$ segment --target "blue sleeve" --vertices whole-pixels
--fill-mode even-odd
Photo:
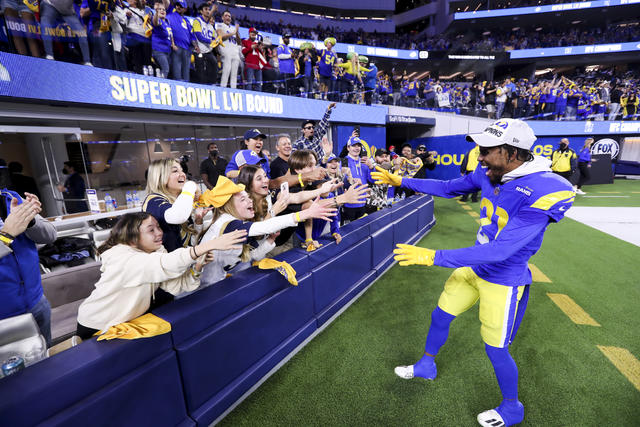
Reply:
[[[238,230],[245,230],[247,233],[247,237],[249,234],[249,230],[254,222],[248,221],[237,220],[233,220],[228,223],[224,229],[222,234],[230,233],[230,232]],[[245,237],[245,244],[248,240]]]
[[[165,211],[172,207],[172,204],[168,200],[163,197],[159,196],[149,196],[142,210],[152,215],[158,222],[162,223],[166,223],[164,217]]]
[[[225,174],[229,173],[231,171],[235,171],[239,170],[239,169],[236,163],[235,156],[236,158],[236,153],[234,153],[234,154],[229,161],[227,165],[225,170]]]
[[[407,178],[402,178],[402,187],[418,192],[446,198],[452,198],[457,196],[476,192],[480,190],[481,186],[477,174],[484,173],[484,169],[479,165],[473,173],[451,180],[446,181],[429,179]]]
[[[330,223],[330,232],[332,236],[335,233],[340,233],[340,215],[339,211],[338,211],[335,217],[333,217]]]
[[[500,233],[496,239],[485,244],[478,244],[472,247],[448,250],[438,250],[435,257],[434,264],[439,266],[456,268],[457,267],[496,263],[507,259],[539,235],[549,223],[549,217],[541,212],[527,212],[510,219],[505,227]]]

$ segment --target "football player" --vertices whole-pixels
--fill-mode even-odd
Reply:
[[[478,159],[480,163],[473,173],[448,181],[399,177],[379,168],[371,175],[377,184],[388,184],[442,197],[451,198],[478,191],[482,192],[480,225],[475,246],[449,250],[435,250],[400,244],[394,252],[401,266],[416,264],[429,266],[434,265],[457,268],[445,284],[436,309],[432,313],[431,322],[422,359],[413,365],[395,367],[395,374],[405,379],[420,377],[433,380],[437,374],[435,358],[447,339],[451,321],[480,301],[481,332],[487,354],[494,368],[503,399],[499,406],[479,414],[478,421],[483,426],[506,426],[520,423],[524,417],[524,407],[518,399],[518,369],[509,352],[509,346],[515,336],[526,308],[532,275],[528,267],[529,258],[540,248],[547,225],[561,220],[575,198],[571,185],[565,179],[551,172],[549,159],[539,156],[533,156],[530,150],[536,138],[531,128],[523,120],[503,119],[495,122],[481,133],[468,135],[466,140],[478,144],[480,153]]]

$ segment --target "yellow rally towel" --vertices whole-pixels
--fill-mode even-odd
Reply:
[[[106,333],[99,336],[98,341],[116,339],[134,339],[151,337],[167,333],[171,331],[171,327],[170,323],[150,313],[147,313],[128,322],[124,322],[109,328]],[[101,332],[96,333],[98,336]]]
[[[235,194],[245,190],[244,184],[236,184],[224,176],[220,175],[214,188],[206,191],[200,196],[198,200],[194,201],[194,207],[203,207],[212,206],[219,209],[222,206]]]
[[[296,277],[296,272],[291,265],[286,262],[282,261],[278,261],[270,258],[266,258],[259,261],[253,263],[253,266],[256,266],[261,269],[274,269],[284,276],[293,286],[297,286],[298,284]]]

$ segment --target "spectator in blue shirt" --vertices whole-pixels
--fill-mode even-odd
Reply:
[[[291,35],[287,33],[282,36],[282,44],[279,45],[277,49],[277,53],[279,64],[279,69],[285,84],[285,93],[288,95],[293,95],[292,90],[295,86],[293,81],[292,81],[295,76],[295,67],[291,49],[288,45],[290,40]]]
[[[92,64],[97,67],[110,69],[114,69],[114,59],[113,50],[111,46],[111,13],[116,3],[106,0],[83,0],[80,7],[80,15],[86,22],[87,29],[92,52]]]
[[[270,168],[268,158],[262,153],[263,143],[267,136],[257,129],[249,129],[244,136],[244,144],[246,145],[246,149],[239,150],[234,153],[229,161],[225,170],[225,175],[232,180],[238,176],[240,167],[246,164],[260,164],[270,179]]]
[[[360,157],[362,149],[362,144],[359,137],[352,135],[347,142],[347,146],[348,154],[346,158],[348,167],[349,167],[353,181],[357,184],[366,184],[373,183],[370,173],[370,169],[373,165],[372,159],[365,157]],[[343,211],[342,220],[346,223],[362,217],[366,212],[365,201],[353,204],[344,204]]]
[[[378,69],[372,62],[369,66],[369,71],[363,71],[363,82],[365,89],[365,99],[366,105],[371,105],[372,101],[372,97],[374,92],[376,88],[376,84]],[[359,60],[362,66],[366,67],[368,63],[368,58],[365,56],[359,56]]]
[[[189,75],[191,55],[191,49],[197,50],[197,45],[195,37],[192,31],[192,27],[189,21],[184,16],[187,9],[187,5],[185,0],[176,0],[173,9],[168,13],[166,18],[170,25],[172,32],[174,42],[177,48],[172,51],[171,56],[171,73],[173,79],[184,81],[189,81]]]
[[[157,0],[154,6],[156,12],[153,17],[152,46],[152,54],[154,59],[161,69],[162,77],[166,78],[168,76],[170,67],[170,56],[172,51],[177,51],[178,47],[175,45],[170,24],[166,17],[166,10],[162,0]]]

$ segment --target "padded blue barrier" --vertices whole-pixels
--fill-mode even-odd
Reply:
[[[404,210],[407,213],[402,217],[401,217],[393,223],[394,230],[393,235],[395,244],[401,243],[405,243],[409,242],[413,238],[414,238],[418,231],[418,217],[417,210],[410,210],[407,212]]]
[[[41,424],[54,425],[194,425],[208,425],[214,421],[366,287],[393,263],[392,248],[398,243],[414,243],[434,225],[433,202],[430,196],[415,196],[342,227],[343,241],[338,245],[330,239],[323,239],[324,246],[310,253],[297,248],[279,255],[276,259],[287,261],[297,272],[299,287],[293,287],[277,272],[252,268],[153,311],[172,324],[172,333],[152,338],[129,341],[87,342],[43,361],[11,377],[0,379],[0,424],[14,426]]]
[[[343,300],[349,289],[372,271],[371,250],[372,245],[370,236],[359,243],[341,252],[340,256],[333,258],[312,270],[315,309],[317,314],[326,320],[327,316],[324,315],[325,310],[331,305],[339,300]]]
[[[395,248],[394,241],[395,243],[394,234],[394,224],[390,223],[385,225],[371,234],[372,242],[372,266],[379,272],[383,271],[387,268],[394,262],[393,257],[393,249]]]
[[[363,240],[369,238],[370,234],[370,224],[374,221],[368,216],[350,223],[341,228],[340,232],[342,239],[341,244],[336,244],[333,239],[325,238],[319,239],[323,246],[312,252],[308,253],[309,261],[309,268],[313,270],[319,265],[337,257],[342,257],[342,253],[347,249],[357,244]]]
[[[310,274],[299,279],[299,285],[295,287],[287,285],[271,295],[256,301],[212,327],[205,330],[186,341],[175,344],[180,364],[188,410],[195,416],[212,421],[218,415],[215,396],[226,386],[243,375],[271,351],[275,349],[294,334],[299,333],[303,339],[313,332],[313,294]],[[279,282],[285,280],[276,272],[270,272],[271,277],[266,277],[262,280]],[[271,367],[280,362],[276,359]],[[247,390],[238,390],[240,395]]]
[[[0,424],[14,427],[40,424],[93,425],[191,425],[192,421],[187,416],[177,363],[169,334],[146,339],[102,341],[88,340],[80,345],[44,360],[18,373],[0,380]]]

